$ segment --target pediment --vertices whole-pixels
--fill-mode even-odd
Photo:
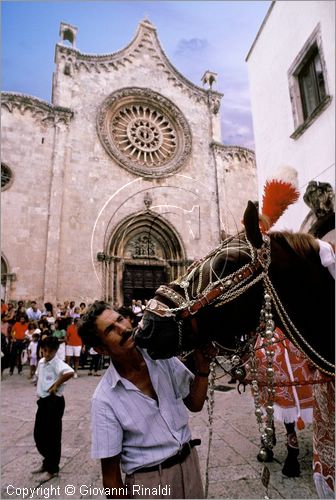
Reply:
[[[92,54],[85,54],[76,49],[60,44],[56,44],[56,60],[64,58],[69,66],[68,73],[83,71],[99,73],[116,71],[120,71],[125,67],[132,64],[141,54],[146,53],[154,60],[156,66],[165,74],[170,84],[181,89],[191,98],[197,102],[203,102],[208,103],[209,99],[218,103],[218,107],[223,94],[212,90],[208,91],[196,85],[183,76],[171,63],[162,48],[158,38],[156,29],[150,21],[146,20],[140,22],[133,40],[124,48],[119,51],[109,54],[98,55]]]

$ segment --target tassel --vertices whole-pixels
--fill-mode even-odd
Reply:
[[[305,428],[305,424],[302,418],[301,417],[300,415],[297,421],[297,426],[298,430],[303,430]]]

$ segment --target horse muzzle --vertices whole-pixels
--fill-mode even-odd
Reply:
[[[146,312],[143,317],[141,323],[135,333],[134,340],[136,345],[141,348],[147,349],[148,353],[152,359],[167,359],[176,355],[178,350],[179,340],[178,324],[176,323],[175,319],[170,317],[166,318],[159,317],[150,313]]]

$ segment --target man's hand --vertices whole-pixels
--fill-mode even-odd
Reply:
[[[195,365],[196,370],[202,372],[208,372],[210,368],[210,364],[212,359],[218,354],[218,348],[215,347],[212,342],[211,342],[201,348],[195,349],[193,354]]]

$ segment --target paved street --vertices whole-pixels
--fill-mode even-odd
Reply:
[[[209,471],[209,498],[235,498],[264,499],[265,492],[260,480],[262,466],[256,459],[259,439],[250,392],[239,395],[236,389],[226,383],[228,377],[224,376],[216,381],[217,386],[223,390],[216,390],[212,441]],[[43,485],[40,490],[35,491],[32,498],[53,498],[57,499],[74,498],[100,499],[105,497],[97,489],[102,487],[99,462],[90,459],[90,398],[100,378],[87,376],[87,371],[80,371],[80,377],[76,380],[72,379],[67,385],[65,392],[66,408],[63,420],[63,431],[61,469],[59,477]],[[35,399],[35,388],[27,379],[27,367],[22,376],[15,374],[11,377],[6,373],[1,385],[2,406],[1,433],[1,463],[2,467],[1,498],[24,498],[22,488],[33,488],[38,486],[38,477],[32,475],[31,471],[40,465],[41,459],[35,448],[33,437],[33,427],[36,408]],[[275,461],[268,466],[271,472],[269,494],[269,498],[304,499],[317,498],[312,478],[311,468],[312,450],[311,425],[299,433],[301,472],[301,478],[290,479],[283,476],[281,472],[282,464],[286,453],[283,426],[277,423],[277,437],[278,443],[275,449]],[[198,448],[201,461],[202,472],[205,479],[206,462],[208,443],[208,415],[206,405],[201,413],[191,415],[191,425],[194,438],[201,437],[202,445]],[[70,490],[69,485],[73,486],[74,493]]]

